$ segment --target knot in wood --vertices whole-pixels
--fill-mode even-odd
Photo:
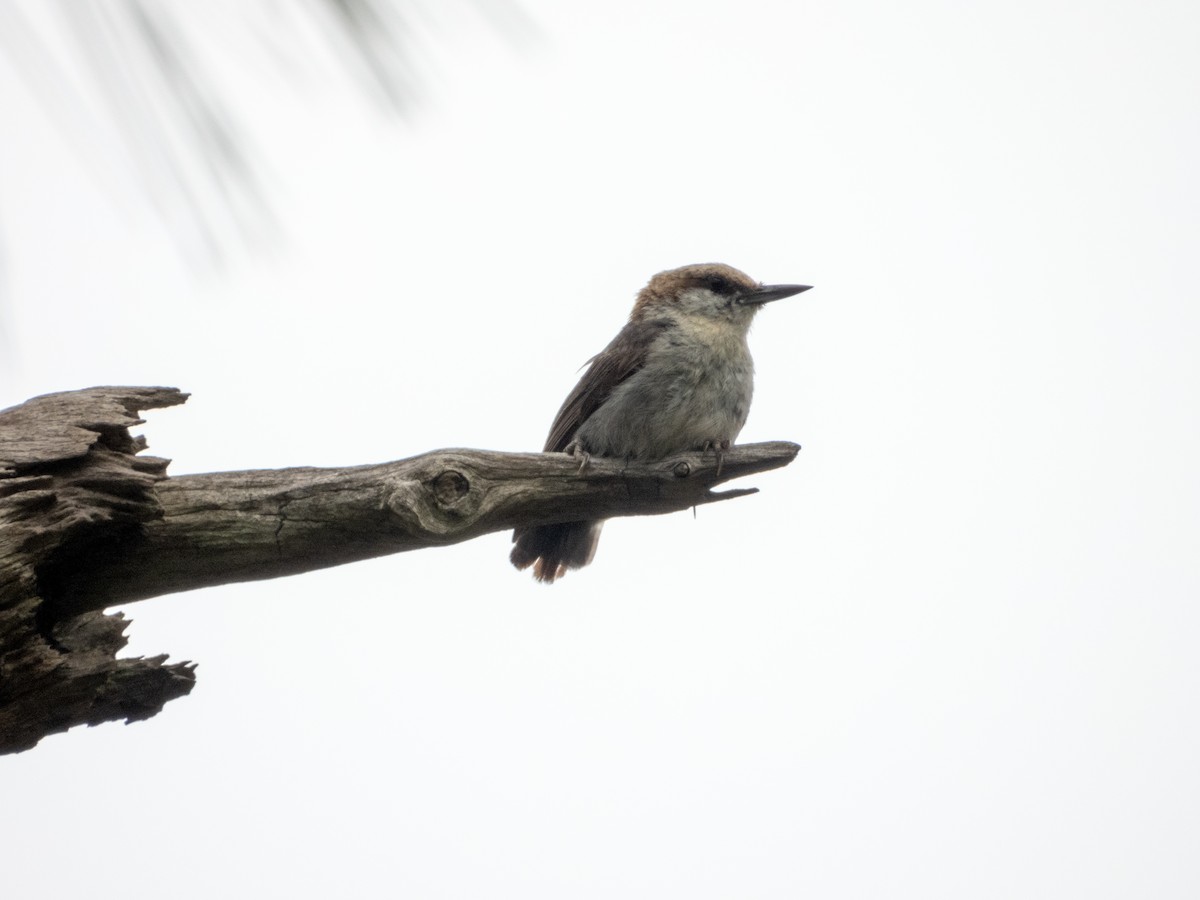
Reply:
[[[679,478],[687,478],[691,473],[691,466],[685,461],[679,461],[673,468],[674,475]]]
[[[432,483],[433,492],[437,503],[443,507],[454,507],[470,490],[470,484],[467,478],[461,473],[452,469],[448,469],[439,474]]]

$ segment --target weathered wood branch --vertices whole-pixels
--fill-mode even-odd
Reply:
[[[138,456],[146,442],[128,435],[139,411],[184,402],[186,395],[170,388],[95,388],[37,398],[0,413],[0,753],[29,748],[43,736],[79,723],[146,718],[191,689],[195,677],[190,663],[163,665],[165,658],[116,660],[127,621],[100,611],[110,606],[205,586],[288,575],[397,552],[453,543],[520,525],[670,512],[754,492],[750,489],[715,492],[712,488],[731,479],[788,464],[800,449],[796,444],[776,442],[734,447],[719,460],[713,454],[690,453],[651,463],[593,459],[584,472],[570,456],[456,449],[436,451],[396,462],[340,469],[295,468],[166,477],[167,460]]]

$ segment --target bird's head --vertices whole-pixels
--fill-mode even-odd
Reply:
[[[812,286],[793,284],[764,285],[752,279],[744,273],[727,265],[716,263],[690,265],[656,274],[638,295],[631,317],[631,322],[662,317],[707,320],[726,323],[744,329],[748,327],[758,309],[766,303],[808,290]]]

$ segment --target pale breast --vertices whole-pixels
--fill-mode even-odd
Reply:
[[[674,328],[663,334],[651,349],[645,365],[615,390],[606,402],[581,426],[576,436],[586,451],[600,455],[653,458],[735,440],[744,425],[751,401],[753,386],[753,367],[744,335],[718,326],[707,328],[702,326]]]

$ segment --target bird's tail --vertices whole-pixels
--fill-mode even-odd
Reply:
[[[595,555],[603,520],[570,522],[545,526],[516,528],[513,537],[514,546],[509,557],[516,568],[523,570],[532,565],[534,577],[541,582],[552,583],[569,569],[581,568],[591,562]]]

